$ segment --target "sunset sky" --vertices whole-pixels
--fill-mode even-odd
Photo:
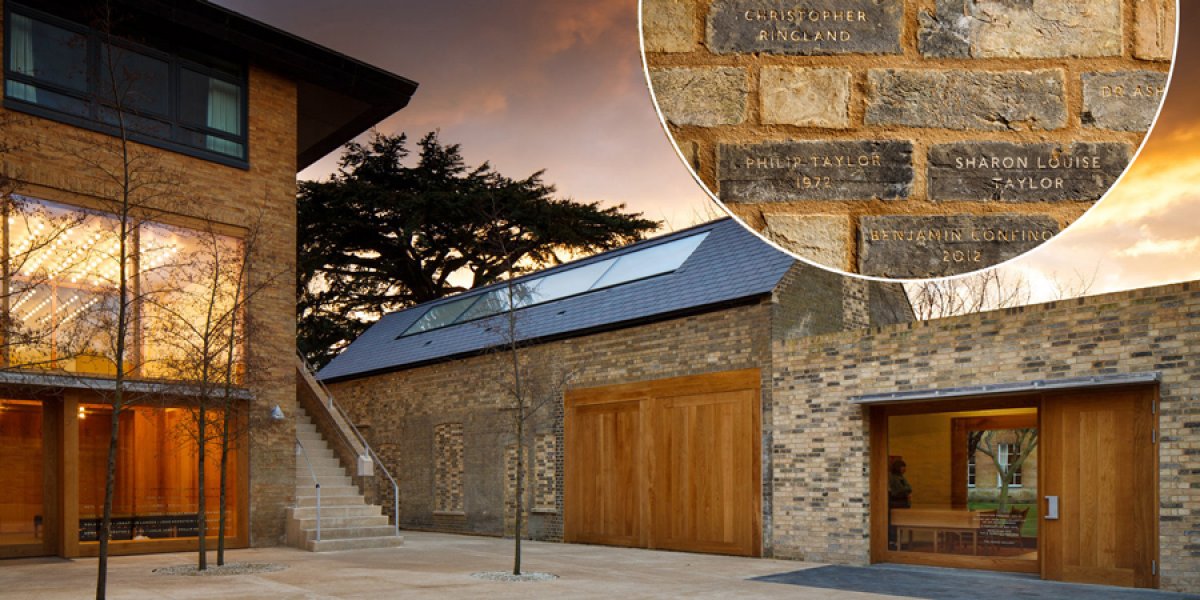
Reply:
[[[410,105],[378,126],[386,132],[405,131],[413,138],[438,129],[444,142],[461,143],[468,163],[490,161],[502,174],[520,178],[542,168],[561,194],[582,201],[618,202],[678,229],[719,213],[683,167],[657,119],[644,79],[638,45],[636,0],[582,1],[544,0],[473,0],[449,2],[374,0],[347,3],[328,0],[218,0],[219,4],[419,82],[420,86]],[[1200,78],[1200,38],[1184,35],[1162,115],[1139,159],[1111,194],[1065,233],[1008,266],[1034,281],[1096,275],[1090,294],[1200,278]],[[320,179],[336,167],[336,153],[301,173],[303,179]],[[1185,2],[1180,31],[1200,26],[1200,5]]]

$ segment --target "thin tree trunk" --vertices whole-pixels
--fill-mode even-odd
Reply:
[[[197,476],[198,494],[197,498],[198,512],[198,570],[203,571],[207,569],[206,520],[205,459],[207,446],[205,437],[206,429],[206,410],[204,399],[201,397],[198,415],[198,462],[199,466]]]

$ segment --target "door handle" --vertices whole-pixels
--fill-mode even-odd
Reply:
[[[1045,516],[1044,518],[1048,520],[1055,520],[1059,519],[1059,496],[1045,496],[1047,506]]]

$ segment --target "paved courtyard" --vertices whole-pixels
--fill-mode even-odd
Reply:
[[[248,549],[229,552],[230,562],[286,564],[286,570],[267,573],[217,577],[170,576],[152,573],[156,568],[193,562],[195,554],[167,554],[112,558],[110,565],[110,599],[317,598],[461,597],[514,598],[542,597],[613,598],[691,597],[881,598],[872,594],[840,592],[752,581],[745,578],[795,570],[806,565],[800,563],[594,546],[525,542],[524,563],[527,571],[548,571],[560,576],[558,580],[542,582],[490,582],[471,577],[472,572],[511,569],[512,540],[405,531],[405,545],[401,548],[323,553],[311,553],[289,548]],[[96,559],[19,559],[0,561],[0,597],[30,599],[84,598],[93,593]]]
[[[198,577],[155,574],[154,569],[192,563],[195,554],[165,554],[114,558],[110,564],[110,599],[360,598],[425,597],[527,598],[532,597],[608,598],[617,597],[625,599],[671,597],[708,598],[868,599],[894,596],[755,581],[748,579],[820,566],[806,563],[594,546],[525,542],[525,570],[552,572],[560,577],[555,581],[509,583],[486,581],[472,577],[472,572],[504,570],[511,567],[511,540],[406,531],[406,543],[400,548],[336,552],[316,554],[288,548],[253,549],[230,551],[230,562],[282,564],[287,568],[275,572],[216,577]],[[0,598],[47,599],[89,598],[94,590],[96,559],[20,559],[0,561]]]

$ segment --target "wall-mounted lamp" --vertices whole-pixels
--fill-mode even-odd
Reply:
[[[86,419],[87,415],[87,414],[86,410],[84,406],[79,406],[78,411],[78,419]]]
[[[285,419],[285,415],[279,405],[275,405],[270,412],[270,418],[274,421],[282,421]]]

